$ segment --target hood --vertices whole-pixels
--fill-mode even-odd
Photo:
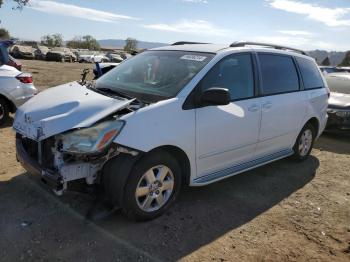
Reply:
[[[350,109],[350,94],[345,94],[333,92],[331,92],[330,97],[328,102],[330,107],[344,108],[349,107]]]
[[[120,100],[102,95],[86,88],[75,82],[74,82],[51,88],[38,94],[27,102],[17,110],[13,126],[15,130],[25,136],[38,141],[45,139],[52,136],[72,129],[86,127],[90,126],[99,120],[129,105],[134,100]]]

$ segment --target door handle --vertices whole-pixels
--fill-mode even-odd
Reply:
[[[255,105],[251,105],[248,109],[248,111],[253,112],[255,112],[259,110],[259,109],[258,105],[254,104]]]
[[[267,103],[263,104],[263,108],[266,109],[270,109],[272,106],[272,102],[265,102]]]

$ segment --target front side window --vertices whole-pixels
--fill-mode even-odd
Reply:
[[[262,83],[263,95],[270,95],[283,93],[297,91],[299,90],[299,80],[296,68],[292,57],[288,56],[279,55],[271,54],[258,54],[259,59],[262,78]]]
[[[320,88],[324,86],[323,81],[319,71],[316,64],[312,61],[304,58],[296,57],[301,73],[305,89],[311,89]]]
[[[250,98],[254,96],[254,83],[253,66],[251,56],[248,52],[243,54],[237,54],[231,55],[226,57],[216,64],[202,80],[201,85],[202,90],[206,90],[210,88],[215,87],[225,88],[229,90],[230,94],[231,100],[237,100],[246,98]]]
[[[181,51],[147,51],[125,61],[109,72],[104,75],[96,81],[96,88],[108,88],[116,92],[123,93],[131,97],[135,97],[143,101],[154,102],[176,96],[195,75],[214,57],[214,54],[208,53],[189,52]]]

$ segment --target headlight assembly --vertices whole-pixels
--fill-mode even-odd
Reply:
[[[61,150],[64,152],[73,153],[93,153],[101,151],[108,146],[121,131],[125,123],[124,121],[118,120],[112,121],[107,121],[99,123],[91,127],[72,131],[68,133],[60,135],[58,138],[62,142],[62,146]]]

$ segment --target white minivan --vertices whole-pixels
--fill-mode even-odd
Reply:
[[[17,157],[29,174],[38,175],[58,194],[62,194],[70,181],[83,179],[87,184],[101,184],[111,204],[120,206],[129,217],[136,220],[152,219],[164,213],[176,198],[182,185],[202,186],[288,156],[304,161],[309,155],[315,140],[326,127],[328,88],[314,60],[302,51],[281,46],[248,42],[236,42],[229,46],[221,45],[179,42],[169,46],[149,50],[125,61],[96,81],[84,85],[74,82],[55,87],[42,92],[18,109],[15,119]]]

